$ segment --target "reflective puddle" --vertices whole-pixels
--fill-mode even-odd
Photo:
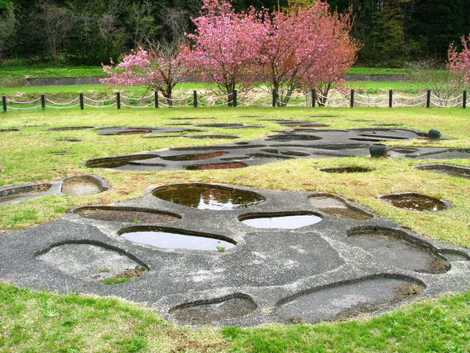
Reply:
[[[285,215],[247,216],[241,218],[241,222],[246,225],[254,228],[273,229],[296,229],[308,226],[313,225],[322,221],[322,218],[313,214],[283,214]]]
[[[394,206],[400,208],[419,211],[438,211],[443,210],[448,208],[446,203],[438,199],[429,196],[413,193],[405,193],[403,194],[398,194],[382,196],[381,199],[390,203]]]
[[[223,252],[236,246],[235,242],[217,235],[198,233],[168,228],[148,227],[133,227],[120,231],[120,236],[129,241],[140,245],[144,245],[162,249],[177,250],[190,250],[213,251]]]
[[[245,208],[261,203],[265,200],[262,196],[254,192],[242,190],[224,186],[204,184],[176,184],[158,188],[153,191],[153,195],[160,199],[189,207],[207,210],[231,210]]]

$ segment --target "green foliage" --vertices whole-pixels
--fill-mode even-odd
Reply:
[[[354,20],[354,36],[364,44],[360,56],[359,61],[364,64],[378,66],[401,66],[408,61],[413,61],[425,58],[433,58],[444,62],[447,56],[447,50],[450,43],[456,41],[465,34],[470,33],[470,18],[466,9],[470,8],[470,0],[458,0],[454,1],[442,0],[396,0],[392,1],[374,0],[329,0],[330,4],[339,11],[348,11],[351,7]]]
[[[9,49],[14,46],[13,38],[15,31],[16,19],[14,11],[14,7],[12,3],[8,0],[0,0],[0,61],[5,53]]]
[[[160,1],[142,0],[99,0],[93,1],[71,0],[0,0],[0,27],[4,25],[1,17],[10,4],[14,4],[17,27],[13,30],[12,47],[5,47],[1,42],[6,32],[0,30],[0,49],[11,57],[22,57],[34,62],[52,61],[59,63],[92,64],[108,63],[111,59],[115,61],[125,52],[146,41],[170,41],[192,30],[191,17],[198,16],[201,0],[164,0]],[[401,66],[408,61],[431,58],[445,61],[449,44],[470,33],[470,18],[467,11],[470,7],[470,0],[327,0],[334,9],[343,12],[351,10],[354,21],[354,36],[363,43],[359,59],[362,64],[378,66]],[[314,0],[232,0],[234,6],[238,11],[252,6],[269,9],[285,8],[309,3]],[[61,14],[66,16],[67,21],[60,21]]]
[[[11,0],[0,0],[0,11],[3,10],[4,10],[8,7],[7,6],[11,4]]]
[[[206,328],[191,331],[181,327],[175,327],[163,321],[153,312],[115,299],[97,298],[74,295],[65,296],[16,288],[6,284],[0,284],[0,351],[11,353],[29,352],[46,353],[83,352],[134,353],[138,352],[155,353],[189,352],[194,353],[356,353],[394,353],[398,352],[417,353],[467,353],[470,349],[470,293],[444,297],[440,299],[417,304],[371,320],[345,322],[336,324],[273,326],[245,329],[234,327],[217,330]]]

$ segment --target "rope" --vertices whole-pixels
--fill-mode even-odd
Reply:
[[[84,96],[84,101],[88,101],[87,100],[94,103],[101,104],[105,104],[107,102],[111,102],[116,100],[114,98],[98,100],[95,100],[91,98]]]
[[[154,104],[150,103],[146,105],[129,105],[121,102],[121,106],[123,107],[134,108],[148,108],[154,106],[152,105]]]
[[[154,98],[154,94],[151,94],[147,96],[141,97],[137,97],[127,96],[123,94],[121,94],[121,99],[134,100],[139,100],[139,101],[148,99],[152,98],[152,99]]]
[[[84,106],[88,107],[99,108],[106,108],[116,106],[116,103],[115,102],[110,104],[104,105],[96,105],[84,103]]]
[[[69,105],[73,105],[78,103],[79,101],[79,99],[77,98],[70,100],[72,101],[66,102],[57,102],[52,100],[48,98],[46,98],[46,102],[47,102],[53,105],[64,106]]]
[[[237,106],[255,106],[268,107],[272,106],[271,95],[264,89],[255,88],[249,92],[240,92]],[[217,94],[211,95],[209,91],[202,91],[198,97],[198,105],[202,107],[224,107],[234,104],[234,93],[226,94]],[[382,93],[373,94],[369,93],[356,93],[354,104],[359,107],[389,107],[389,95]],[[427,93],[413,95],[396,92],[392,98],[392,107],[425,107],[427,102]],[[317,102],[323,101],[327,107],[350,107],[350,97],[348,93],[335,89],[328,92],[327,97],[317,91]],[[153,107],[154,93],[145,96],[137,97],[121,95],[121,107],[143,109]],[[442,97],[432,92],[430,106],[444,108],[457,107],[462,105],[463,99],[462,94],[446,97]],[[193,95],[170,98],[160,97],[159,106],[168,108],[186,106],[191,106],[193,102]],[[84,106],[94,108],[106,108],[118,106],[115,96],[99,99],[83,96]],[[37,103],[41,101],[41,97],[27,101],[19,101],[12,99],[8,101],[8,107],[12,110],[35,110],[43,107]],[[290,98],[287,106],[296,107],[311,107],[311,95],[301,91],[295,91]],[[69,101],[57,101],[46,97],[47,107],[58,109],[68,109],[79,104],[79,98],[74,98]]]
[[[40,98],[36,98],[38,99],[35,99],[31,101],[20,101],[10,100],[10,103],[15,104],[34,104],[40,101]]]

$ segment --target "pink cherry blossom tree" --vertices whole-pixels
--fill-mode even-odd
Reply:
[[[192,49],[185,52],[186,63],[192,67],[194,71],[199,77],[215,82],[228,98],[229,103],[233,98],[234,90],[242,88],[249,88],[256,79],[257,66],[260,58],[260,52],[266,32],[266,27],[258,17],[257,13],[252,9],[246,12],[236,13],[230,3],[223,0],[203,0],[202,16],[193,20],[196,27],[196,32],[187,36],[193,44]]]
[[[323,11],[328,11],[328,15],[319,17],[316,22],[320,35],[318,38],[316,55],[312,57],[312,63],[305,68],[301,73],[300,81],[305,90],[316,89],[318,102],[321,106],[326,104],[329,91],[334,87],[338,88],[342,87],[347,73],[356,61],[358,52],[360,48],[360,44],[351,37],[352,24],[349,14],[341,15],[334,13],[329,13],[328,7],[323,7]]]
[[[118,65],[114,66],[103,66],[103,70],[110,76],[102,80],[103,83],[114,85],[123,85],[127,86],[138,85],[144,85],[156,92],[159,92],[167,99],[168,105],[172,105],[172,97],[175,86],[185,78],[187,74],[187,70],[182,53],[184,50],[184,46],[176,46],[150,45],[150,49],[139,48],[126,55]]]
[[[468,84],[470,84],[470,35],[467,37],[462,37],[461,41],[463,49],[460,51],[453,45],[450,46],[448,56],[449,68],[451,72],[463,78],[464,81]]]
[[[342,80],[347,70],[354,64],[359,46],[350,37],[351,23],[347,15],[342,16],[331,12],[328,4],[323,1],[318,1],[312,6],[305,8],[300,8],[290,13],[276,12],[266,24],[269,29],[262,50],[262,58],[266,77],[277,96],[277,105],[282,106],[287,104],[294,90],[302,87],[307,88],[321,88],[324,93],[334,84]]]

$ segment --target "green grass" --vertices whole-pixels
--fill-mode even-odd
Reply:
[[[0,95],[6,95],[11,96],[19,94],[32,95],[46,94],[55,95],[76,95],[81,92],[86,93],[110,93],[117,89],[103,85],[97,84],[70,85],[48,86],[24,86],[23,78],[52,78],[69,77],[73,78],[94,77],[104,77],[101,67],[89,66],[63,66],[53,67],[46,65],[33,66],[23,65],[0,65]],[[409,92],[415,92],[419,90],[427,88],[424,83],[417,83],[389,81],[353,81],[348,83],[349,87],[372,92],[385,91],[391,89]],[[384,76],[391,75],[406,75],[408,69],[400,68],[379,68],[355,67],[350,70],[350,75],[364,75],[375,76],[380,75]],[[215,88],[215,84],[205,83],[185,83],[178,85],[178,89],[195,90],[193,89]],[[136,95],[142,94],[146,91],[146,87],[123,87],[118,89],[127,92]]]
[[[390,76],[402,75],[406,75],[408,71],[408,69],[404,68],[392,68],[370,67],[353,67],[349,72],[350,75],[365,75],[374,76],[378,75],[383,76],[392,75]]]
[[[69,77],[73,78],[92,77],[104,77],[105,75],[101,67],[99,66],[52,66],[44,64],[45,65],[0,65],[0,77],[3,79],[14,79],[37,78],[54,78]]]
[[[220,333],[209,329],[199,332],[171,325],[149,310],[140,308],[115,299],[103,299],[75,295],[61,296],[43,292],[39,293],[15,288],[9,285],[0,283],[0,352],[5,353],[109,353],[113,352],[120,353],[154,352],[163,353],[186,352],[223,352],[227,346]]]
[[[105,76],[101,66],[78,66],[58,65],[52,66],[47,64],[39,65],[25,65],[5,64],[0,66],[0,77],[4,79],[44,78],[57,78],[68,77],[72,78],[93,77],[101,77]],[[401,75],[406,74],[407,69],[399,68],[386,68],[364,67],[353,67],[348,74],[355,75]]]
[[[423,82],[405,81],[348,81],[347,84],[348,87],[361,91],[366,91],[370,93],[376,93],[381,92],[385,93],[389,90],[393,90],[397,92],[414,93],[421,93],[426,90],[430,88],[427,84]]]
[[[110,203],[142,195],[147,186],[182,181],[208,181],[239,184],[270,189],[316,191],[337,193],[365,205],[380,215],[394,220],[426,236],[470,247],[470,210],[468,182],[462,179],[414,169],[421,161],[402,159],[390,159],[377,161],[361,158],[299,159],[236,170],[202,171],[164,171],[160,173],[124,173],[106,169],[89,169],[83,165],[89,159],[176,147],[225,143],[225,140],[191,140],[182,136],[160,139],[145,139],[138,135],[116,136],[98,136],[95,130],[52,132],[47,128],[72,125],[107,126],[163,126],[175,122],[174,117],[217,117],[219,121],[252,124],[257,118],[240,117],[244,115],[279,118],[306,118],[315,113],[329,116],[309,119],[327,124],[334,128],[372,127],[376,124],[397,123],[404,127],[426,131],[432,128],[438,128],[451,139],[432,142],[433,146],[470,147],[470,117],[463,109],[313,109],[224,108],[200,109],[188,108],[168,109],[118,110],[106,109],[68,110],[48,110],[44,112],[22,113],[9,112],[0,118],[0,128],[18,127],[22,131],[1,133],[0,148],[0,164],[4,170],[1,174],[0,185],[57,180],[71,175],[97,173],[107,179],[113,187],[110,191],[94,196],[79,197],[63,196],[48,196],[22,204],[0,207],[0,230],[19,229],[59,218],[70,208],[92,203]],[[451,201],[454,207],[443,212],[433,213],[415,213],[396,208],[379,200],[377,196],[400,191],[415,191]],[[239,141],[261,138],[281,128],[276,122],[262,122],[264,129],[206,129],[208,133],[227,133],[241,136]],[[320,168],[341,166],[349,164],[375,168],[374,172],[358,175],[339,175],[332,179],[329,174],[321,172]],[[406,146],[429,145],[426,141],[391,141],[389,144]],[[70,143],[59,140],[66,137],[81,139],[81,143]],[[470,165],[468,160],[450,162]],[[194,123],[208,122],[195,119]]]
[[[58,295],[15,288],[9,285],[0,283],[0,352],[9,353],[96,353],[173,353],[177,352],[192,353],[392,353],[400,352],[415,353],[466,353],[470,351],[470,293],[444,297],[438,300],[427,301],[411,305],[374,319],[363,318],[359,320],[315,325],[274,325],[250,329],[230,328],[219,330],[207,328],[196,330],[175,326],[164,321],[154,312],[120,300],[72,295]]]
[[[323,324],[315,326],[305,325],[287,326],[279,326],[256,329],[224,328],[224,336],[230,340],[233,345],[232,352],[241,353],[282,353],[286,352],[307,353],[319,352],[324,353],[330,352],[341,353],[393,353],[397,352],[416,353],[426,352],[453,353],[465,353],[470,351],[470,293],[444,298],[438,301],[422,303],[372,320],[365,320],[345,322],[340,324]]]
[[[111,94],[116,91],[125,92],[136,97],[148,93],[148,88],[140,86],[128,87],[116,87],[99,84],[84,84],[82,85],[61,85],[39,86],[24,86],[0,87],[0,95],[14,96],[19,95],[31,96],[31,97],[43,94],[49,95],[53,97],[76,97],[79,93],[92,94]],[[418,93],[430,88],[424,83],[405,81],[348,81],[346,86],[361,91],[366,91],[370,93],[385,92],[391,89],[397,91],[409,93]],[[197,82],[190,82],[180,84],[176,86],[177,91],[186,91],[190,94],[192,90],[211,89],[216,89],[216,84]]]
[[[176,147],[227,143],[227,140],[192,140],[187,138],[145,139],[138,135],[100,136],[93,130],[53,132],[47,130],[52,127],[81,125],[104,126],[164,126],[173,122],[176,117],[216,117],[218,122],[261,123],[264,128],[234,130],[210,128],[208,132],[240,135],[239,142],[263,137],[283,128],[274,122],[260,122],[255,118],[242,116],[253,115],[261,119],[270,118],[306,119],[327,124],[337,129],[365,127],[391,123],[423,131],[438,127],[449,139],[431,143],[424,141],[394,141],[393,145],[409,146],[424,145],[470,148],[470,114],[462,109],[264,109],[260,108],[214,109],[179,108],[154,110],[48,110],[44,112],[11,112],[0,115],[0,128],[20,127],[20,132],[0,133],[0,185],[59,180],[67,176],[94,173],[108,180],[112,188],[102,194],[87,196],[47,196],[17,205],[0,206],[0,231],[14,231],[58,219],[72,208],[89,204],[107,204],[141,196],[149,187],[182,182],[215,182],[269,189],[328,192],[342,195],[367,207],[380,216],[388,218],[427,237],[451,242],[458,245],[470,246],[470,188],[468,180],[427,171],[416,170],[416,165],[424,162],[412,160],[353,158],[299,159],[234,170],[141,172],[127,172],[104,169],[87,169],[84,164],[87,159]],[[383,316],[339,323],[312,325],[274,326],[246,329],[235,328],[194,330],[174,326],[147,309],[109,298],[95,298],[72,295],[65,296],[19,289],[0,283],[0,352],[144,352],[297,353],[328,353],[431,352],[465,353],[470,351],[470,292],[407,306]],[[414,191],[451,201],[453,207],[443,212],[415,212],[399,209],[379,200],[378,195],[403,191]],[[330,176],[319,169],[352,165],[374,168],[371,173]],[[81,138],[81,143],[69,143],[59,140],[65,137]],[[469,166],[469,160],[444,161]],[[208,122],[201,119],[192,123]]]

